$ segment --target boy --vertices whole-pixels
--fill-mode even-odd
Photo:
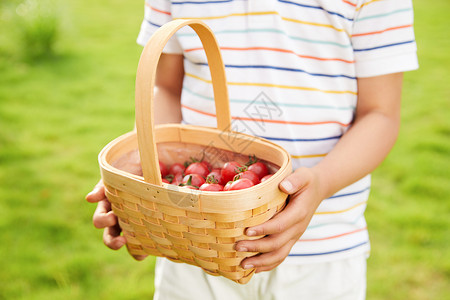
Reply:
[[[284,211],[264,224],[247,229],[246,235],[267,235],[262,240],[238,242],[237,251],[256,251],[263,254],[243,260],[243,268],[256,268],[257,273],[247,285],[241,286],[223,278],[206,275],[198,268],[157,258],[155,299],[365,299],[365,261],[370,249],[364,213],[370,188],[370,173],[382,162],[394,144],[399,130],[402,72],[417,68],[416,50],[412,25],[412,5],[410,0],[249,0],[183,1],[151,0],[146,2],[146,14],[137,42],[143,45],[158,27],[174,18],[199,18],[210,26],[218,39],[227,73],[231,110],[235,129],[277,142],[291,153],[295,171],[280,184],[280,188],[291,195]],[[169,41],[158,65],[155,95],[156,123],[181,122],[214,127],[215,121],[209,72],[200,42],[189,28],[183,28]],[[126,244],[100,185],[86,197],[91,202],[99,202],[94,218],[95,227],[105,228],[104,243],[115,250]]]

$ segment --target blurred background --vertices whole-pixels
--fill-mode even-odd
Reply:
[[[112,139],[132,129],[134,120],[134,79],[141,48],[135,42],[143,15],[144,1],[69,0],[63,1],[41,0],[0,0],[0,299],[152,299],[154,258],[139,263],[130,258],[125,250],[111,251],[102,244],[102,231],[93,227],[91,218],[96,206],[83,199],[99,179],[98,152]],[[450,44],[448,13],[450,9],[449,0],[415,0],[415,26],[420,66],[420,70],[406,73],[403,97],[402,127],[399,139],[391,154],[373,175],[373,189],[366,214],[372,243],[372,252],[368,264],[368,299],[421,299],[450,299]]]

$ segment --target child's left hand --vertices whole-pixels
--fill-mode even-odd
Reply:
[[[270,220],[260,225],[248,228],[245,233],[249,236],[267,235],[264,238],[252,241],[241,241],[236,244],[236,250],[241,251],[261,252],[261,254],[243,260],[241,264],[242,268],[256,268],[256,272],[269,271],[278,266],[288,255],[293,246],[303,234],[311,220],[313,215],[323,198],[323,191],[319,177],[313,168],[299,168],[292,174],[284,179],[280,185],[280,189],[289,194],[289,201],[285,209]]]
[[[244,259],[241,264],[245,268],[255,267],[257,272],[268,271],[276,267],[286,258],[296,241],[302,236],[321,201],[345,187],[369,174],[382,162],[394,145],[400,127],[401,92],[403,73],[394,73],[380,76],[358,78],[358,98],[354,121],[352,125],[330,152],[316,165],[311,168],[300,168],[280,183],[280,188],[290,195],[289,203],[284,210],[265,223],[247,229],[246,234],[250,236],[266,235],[263,239],[252,241],[241,241],[236,244],[237,251],[248,251],[261,252],[260,255]]]

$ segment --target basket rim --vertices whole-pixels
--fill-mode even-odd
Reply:
[[[124,140],[131,137],[137,133],[135,131],[131,131],[116,138],[107,144],[101,151],[98,156],[100,166],[113,172],[145,182],[143,176],[136,175],[119,169],[113,166],[107,161],[106,156],[111,149]],[[279,170],[265,182],[270,182],[276,179],[276,175],[282,172],[279,171],[284,169],[289,167],[291,160],[290,156],[286,150],[281,146],[261,137],[256,137],[248,134],[232,131],[231,133],[238,136],[244,136],[258,139],[263,142],[275,147],[285,156],[285,159],[282,166],[279,166]],[[223,132],[216,128],[193,125],[178,124],[174,124],[160,124],[155,127],[156,130],[163,127],[168,128],[179,128],[199,130],[206,130],[204,129],[215,131],[218,133]],[[186,189],[186,192],[183,188],[182,191],[186,193],[218,195],[220,193],[208,191],[191,190]],[[236,190],[232,191],[221,191],[220,194],[234,194],[242,192],[242,190]],[[259,185],[255,185],[244,190],[255,190]],[[161,187],[166,187],[170,184],[162,183]],[[159,186],[155,184],[147,183],[152,186],[159,187]]]
[[[253,198],[256,194],[263,195],[270,191],[273,197],[277,197],[280,193],[287,197],[287,195],[279,189],[278,185],[285,177],[291,173],[292,169],[290,156],[285,149],[278,145],[264,139],[241,133],[235,132],[236,136],[257,138],[260,143],[269,145],[275,147],[284,157],[282,165],[270,179],[264,182],[246,189],[233,191],[214,192],[206,191],[200,191],[180,188],[176,190],[176,193],[180,193],[184,196],[194,198],[201,202],[210,201],[211,198],[224,200],[224,204],[231,202],[231,198],[235,199],[235,196]],[[131,194],[140,197],[140,194],[151,189],[160,192],[175,192],[170,189],[170,185],[164,183],[160,186],[146,182],[142,176],[132,174],[112,166],[107,159],[108,154],[119,146],[136,139],[137,131],[131,131],[120,136],[113,140],[104,147],[99,154],[98,158],[103,180],[108,184],[112,181],[113,177],[120,177],[123,187]],[[176,124],[164,124],[157,126],[156,130],[163,128],[174,128],[191,129],[200,132],[208,131],[212,133],[220,133],[221,131],[215,128],[192,125]],[[259,200],[259,206],[253,206],[249,203],[244,203],[242,209],[256,208],[261,205],[268,204],[271,200]],[[203,207],[203,209],[197,207],[194,209],[186,208],[186,210],[208,212],[214,213],[217,211],[211,211]],[[116,183],[116,188],[123,188]],[[132,189],[137,189],[134,193]]]

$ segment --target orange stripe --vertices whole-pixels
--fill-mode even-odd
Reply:
[[[172,14],[169,12],[160,10],[150,6],[148,3],[146,3],[144,4],[150,8],[150,9],[163,14],[170,15]]]
[[[369,35],[378,34],[393,30],[399,29],[412,27],[412,23],[411,25],[406,25],[394,27],[388,28],[384,30],[380,31],[370,32],[367,33],[353,34],[352,37],[360,36],[364,36]]]
[[[278,48],[260,47],[250,47],[246,48],[230,47],[220,47],[221,50],[235,50],[239,51],[258,50],[263,50],[279,52],[287,53],[291,53],[299,57],[304,58],[317,60],[326,61],[339,61],[347,63],[354,63],[354,61],[347,60],[336,58],[323,58],[311,56],[302,55],[298,54],[291,50],[282,49]],[[185,52],[188,52],[202,50],[204,48],[201,47],[197,48],[186,49]]]
[[[343,2],[350,5],[354,7],[356,7],[356,4],[352,3],[349,1],[343,0]]]
[[[212,117],[216,117],[216,115],[215,114],[202,111],[189,107],[183,104],[181,106],[184,108],[188,109],[195,112],[205,115],[207,115]]]
[[[323,238],[311,239],[299,239],[300,242],[311,241],[315,241],[326,240],[340,237],[352,234],[363,231],[367,229],[367,227],[366,227],[359,229],[349,232],[333,236]]]
[[[301,122],[291,121],[264,119],[249,118],[243,117],[233,117],[232,115],[232,119],[237,120],[252,121],[272,123],[281,124],[302,125],[312,125],[333,124],[338,124],[345,127],[349,126],[351,124],[342,123],[337,121],[333,121],[311,122]],[[205,115],[210,116],[215,118],[216,116],[215,114],[202,111],[182,104],[181,106],[186,109]]]

